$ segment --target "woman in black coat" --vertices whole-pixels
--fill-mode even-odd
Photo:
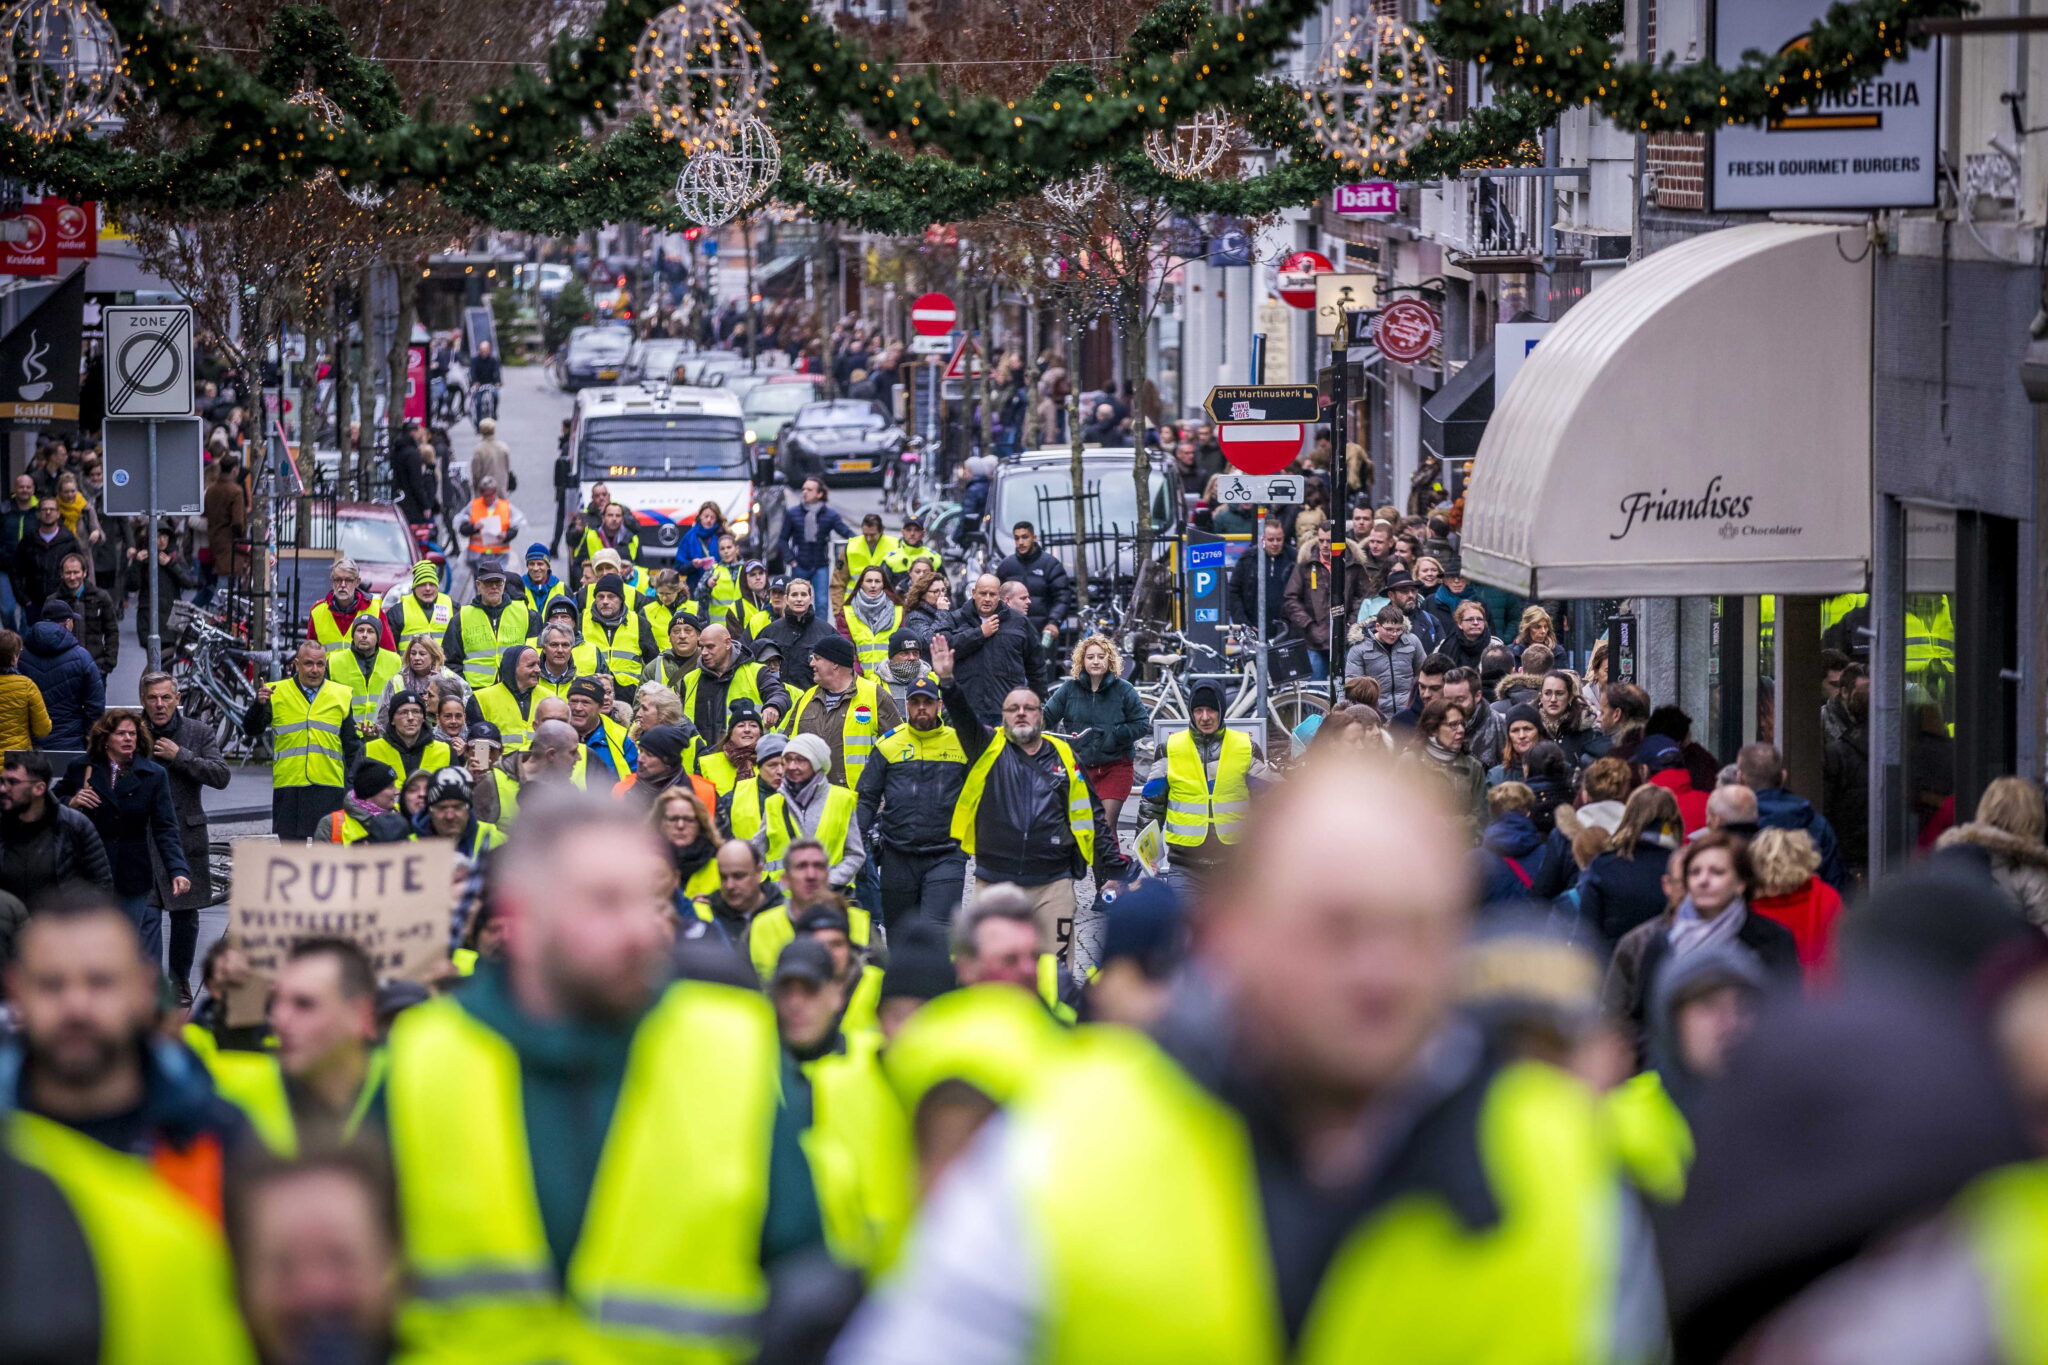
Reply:
[[[190,890],[190,867],[180,840],[167,770],[146,755],[153,742],[141,713],[116,708],[105,712],[89,733],[86,757],[72,762],[55,795],[90,819],[99,833],[112,868],[115,894],[135,923],[151,963],[162,961],[162,910],[151,903],[154,887],[152,847],[170,876],[173,897]]]
[[[1610,952],[1627,932],[1664,913],[1670,904],[1663,883],[1670,857],[1682,838],[1682,823],[1675,799],[1666,788],[1644,785],[1631,794],[1607,852],[1594,859],[1579,877],[1579,913],[1582,924],[1597,933],[1599,943]]]

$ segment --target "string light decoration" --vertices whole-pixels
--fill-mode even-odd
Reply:
[[[713,228],[729,221],[760,201],[777,182],[781,165],[780,144],[765,123],[751,117],[740,124],[729,144],[691,156],[678,177],[674,194],[678,206],[694,221]]]
[[[1446,110],[1451,90],[1447,70],[1419,31],[1389,16],[1343,18],[1310,74],[1303,94],[1311,135],[1337,161],[1352,170],[1379,171],[1402,162],[1430,134]]]
[[[332,129],[341,129],[347,117],[335,101],[322,90],[312,87],[303,87],[286,100],[286,104],[311,110],[315,117]],[[375,209],[387,201],[389,194],[371,185],[348,185],[340,181],[331,169],[323,169],[309,182],[315,186],[333,183],[349,203],[363,210]]]
[[[89,0],[16,0],[0,10],[0,111],[15,130],[40,143],[86,131],[113,117],[123,70],[123,48],[107,13]]]
[[[764,109],[772,71],[762,54],[759,36],[737,9],[723,0],[685,0],[659,14],[648,26],[636,47],[631,77],[639,106],[647,113],[657,134],[695,154],[713,150]]]
[[[853,194],[856,188],[851,177],[820,161],[813,161],[807,165],[802,173],[802,180],[814,186],[832,189],[844,194]]]
[[[1068,213],[1077,213],[1101,194],[1106,187],[1108,179],[1108,166],[1098,163],[1082,173],[1067,180],[1047,185],[1042,191],[1042,197],[1056,208]]]
[[[1228,116],[1220,110],[1206,109],[1197,112],[1192,121],[1169,129],[1160,129],[1146,134],[1143,143],[1144,155],[1159,171],[1178,180],[1196,180],[1209,172],[1237,144],[1237,131]]]

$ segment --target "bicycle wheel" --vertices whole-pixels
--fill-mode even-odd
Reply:
[[[1268,703],[1268,734],[1269,754],[1285,752],[1291,744],[1294,731],[1310,717],[1326,714],[1330,708],[1326,692],[1302,688],[1296,683],[1269,692]]]

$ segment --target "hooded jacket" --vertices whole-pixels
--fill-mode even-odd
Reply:
[[[46,795],[42,818],[27,822],[11,813],[0,815],[0,889],[25,900],[45,890],[73,880],[84,880],[112,893],[113,874],[103,842],[91,821],[79,812],[61,803],[53,792]]]
[[[758,641],[773,644],[780,649],[782,662],[781,679],[789,688],[806,689],[814,685],[815,679],[811,666],[811,653],[818,642],[837,633],[828,620],[820,618],[814,609],[799,616],[793,615],[785,608],[784,613],[759,632]]]
[[[50,732],[37,742],[36,748],[50,750],[84,750],[89,730],[105,711],[103,675],[89,652],[61,623],[44,621],[29,627],[18,669],[40,689],[51,720]]]
[[[1579,876],[1581,920],[1599,933],[1602,946],[1609,950],[1638,925],[1662,915],[1667,905],[1662,880],[1673,846],[1650,834],[1638,839],[1630,859],[1612,851],[1599,855]]]
[[[695,726],[707,746],[715,747],[723,741],[729,717],[729,691],[732,680],[748,665],[756,662],[749,648],[734,639],[729,667],[722,672],[711,669],[699,658],[694,712],[684,718]],[[788,714],[791,704],[789,694],[778,676],[763,669],[757,671],[755,685],[761,694],[760,709],[774,708],[779,718]],[[685,690],[677,686],[679,696]]]
[[[1391,645],[1382,643],[1373,624],[1364,626],[1364,638],[1351,646],[1345,658],[1344,675],[1348,677],[1364,676],[1374,679],[1380,688],[1378,709],[1382,717],[1390,719],[1412,693],[1415,675],[1426,653],[1413,632],[1405,632]]]
[[[1545,876],[1546,837],[1525,812],[1509,812],[1491,822],[1483,833],[1480,846],[1472,855],[1481,885],[1481,904],[1494,904],[1532,899],[1534,886]]]
[[[1653,983],[1645,1017],[1645,1059],[1648,1066],[1658,1072],[1667,1093],[1688,1117],[1696,1111],[1700,1089],[1707,1080],[1686,1065],[1675,1016],[1675,1002],[1703,984],[1744,986],[1761,996],[1770,984],[1755,955],[1730,945],[1713,945],[1671,961]]]
[[[1683,829],[1688,840],[1706,829],[1708,794],[1695,789],[1687,769],[1683,765],[1663,769],[1650,775],[1649,782],[1671,792],[1678,805]]]
[[[2016,904],[2029,921],[2038,926],[2048,926],[2048,846],[2037,840],[2027,840],[1988,823],[1972,821],[1944,831],[1936,842],[1937,850],[1962,846],[1980,849],[1987,855],[1992,879]]]
[[[1833,826],[1804,798],[1782,787],[1756,791],[1759,829],[1802,830],[1808,834],[1822,860],[1818,875],[1838,891],[1846,889],[1848,879]]]

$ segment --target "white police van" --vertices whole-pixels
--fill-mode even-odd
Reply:
[[[637,514],[641,561],[658,567],[674,560],[679,542],[707,501],[718,505],[733,533],[745,537],[757,512],[754,481],[739,398],[720,389],[677,386],[651,381],[637,386],[590,388],[577,393],[569,445],[579,488],[578,505],[587,505],[592,486],[604,482],[612,499]]]

